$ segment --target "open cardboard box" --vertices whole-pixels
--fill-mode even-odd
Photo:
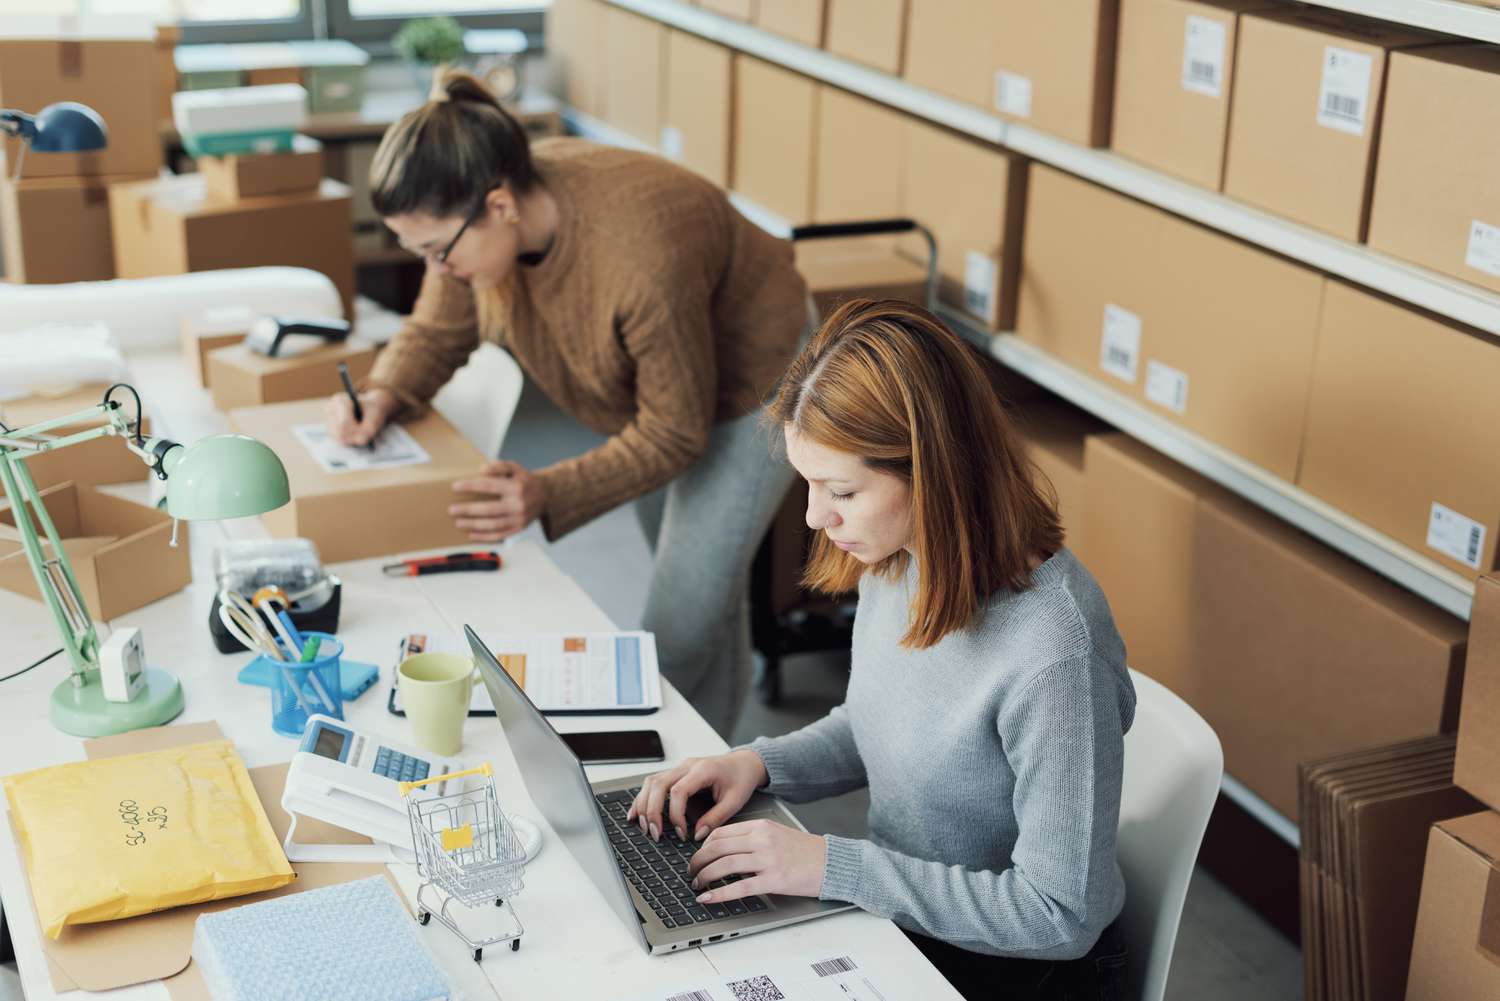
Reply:
[[[387,871],[382,864],[293,863],[298,878],[285,887],[256,894],[185,906],[116,921],[67,927],[56,942],[39,935],[55,992],[78,990],[101,991],[162,979],[173,1001],[212,1001],[199,975],[190,962],[194,925],[199,915],[283,895],[356,880]],[[84,742],[85,757],[93,760],[221,739],[223,735],[215,722],[153,728]],[[283,764],[250,769],[250,776],[278,840],[284,839],[291,818],[279,806],[289,765]],[[298,818],[298,841],[323,844],[369,844],[368,839],[307,818]]]
[[[279,456],[288,473],[291,503],[262,516],[263,525],[277,538],[305,537],[314,540],[323,559],[330,563],[468,543],[468,534],[456,528],[447,510],[453,502],[483,498],[454,492],[452,482],[478,473],[485,456],[436,412],[401,425],[428,454],[429,463],[333,473],[326,472],[293,431],[296,426],[323,424],[323,400],[317,399],[232,410],[228,416],[232,429],[260,439]]]
[[[94,490],[85,485],[66,482],[41,490],[41,499],[60,536],[91,617],[105,622],[180,590],[192,581],[186,525],[179,527],[179,546],[171,547],[172,519],[164,512]],[[33,573],[21,543],[13,510],[0,511],[0,587],[40,600]],[[42,551],[50,555],[51,547],[43,538]]]
[[[144,461],[115,437],[103,437],[44,454],[38,454],[25,459],[26,467],[39,489],[66,481],[92,485],[134,482],[145,479],[149,475]],[[103,384],[84,384],[34,392],[31,396],[0,403],[0,419],[14,429],[86,410],[99,404],[107,387]],[[54,429],[51,434],[61,436],[87,431],[103,425],[107,419],[101,414],[76,423]],[[133,407],[132,397],[122,390],[112,398],[127,408]],[[151,435],[150,417],[142,417],[142,435]],[[135,416],[127,410],[127,417]]]

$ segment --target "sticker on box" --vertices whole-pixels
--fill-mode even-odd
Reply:
[[[1179,370],[1154,360],[1149,360],[1145,392],[1148,399],[1179,414],[1185,413],[1187,403],[1188,385],[1188,376]]]
[[[995,75],[994,102],[997,109],[1003,113],[1022,118],[1030,118],[1032,113],[1032,83],[1029,78],[1004,71],[997,71]]]
[[[1480,569],[1486,531],[1485,526],[1437,502],[1432,503],[1426,543],[1429,547],[1475,569]]]
[[[681,129],[668,125],[662,127],[660,137],[660,147],[661,153],[665,158],[675,161],[681,161],[684,154],[684,137]]]
[[[1128,383],[1134,384],[1137,376],[1142,327],[1139,316],[1114,304],[1106,304],[1104,314],[1100,366],[1104,371]]]
[[[369,447],[345,446],[332,437],[324,424],[307,424],[293,427],[293,432],[303,446],[326,473],[334,474],[426,464],[431,461],[428,453],[410,434],[406,429],[396,424],[388,424],[378,434]]]
[[[998,276],[998,264],[993,257],[971,250],[966,256],[964,299],[964,307],[969,313],[981,317],[988,323],[994,323],[996,314],[996,299]]]
[[[1466,264],[1470,267],[1500,278],[1500,227],[1492,226],[1478,220],[1472,220],[1466,256]]]
[[[1328,45],[1325,50],[1316,121],[1322,126],[1358,136],[1364,135],[1369,111],[1368,105],[1373,73],[1373,60],[1371,56]]]
[[[1216,98],[1223,97],[1223,88],[1227,34],[1226,26],[1220,21],[1194,15],[1186,20],[1182,86],[1186,90]]]

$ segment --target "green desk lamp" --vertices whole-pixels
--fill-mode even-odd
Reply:
[[[252,516],[280,507],[289,501],[289,485],[284,467],[271,449],[251,437],[235,434],[212,435],[186,447],[164,438],[140,436],[140,396],[128,385],[115,384],[96,407],[14,430],[0,423],[0,478],[40,594],[52,613],[72,663],[72,675],[53,690],[49,718],[58,729],[79,736],[101,736],[165,723],[183,711],[182,685],[174,675],[157,668],[145,668],[143,686],[127,701],[106,700],[100,676],[99,641],[60,538],[25,464],[26,458],[106,436],[118,436],[166,485],[166,511],[176,520],[209,520]],[[127,420],[113,395],[122,388],[135,397],[135,421]],[[49,431],[102,418],[102,426],[59,437]],[[50,548],[50,556],[42,547],[43,534]]]

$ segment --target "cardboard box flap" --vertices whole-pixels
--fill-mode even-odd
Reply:
[[[179,977],[189,965],[194,927],[198,914],[244,905],[250,902],[362,878],[385,871],[384,865],[325,863],[297,863],[297,879],[283,888],[263,893],[191,905],[115,921],[68,927],[60,940],[41,939],[54,991],[102,991],[139,983]],[[93,760],[224,739],[217,723],[209,722],[152,728],[83,742],[86,758]],[[279,804],[288,766],[283,764],[248,770],[276,836],[284,839],[289,820]],[[208,1001],[199,977],[191,975],[180,985],[168,981],[174,1001],[201,998]],[[347,843],[358,839],[345,831],[327,843]],[[309,825],[317,828],[321,839],[331,837],[327,825]]]
[[[1479,922],[1476,946],[1479,952],[1493,963],[1500,965],[1500,813],[1484,812],[1441,822],[1436,827],[1462,845],[1489,866],[1488,879]]]

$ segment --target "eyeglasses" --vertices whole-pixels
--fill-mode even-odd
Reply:
[[[446,265],[450,256],[458,242],[470,226],[483,215],[486,205],[482,202],[476,209],[469,214],[459,229],[445,247],[435,253],[413,247],[404,243],[399,244],[403,249],[419,258],[430,259],[436,263]]]

